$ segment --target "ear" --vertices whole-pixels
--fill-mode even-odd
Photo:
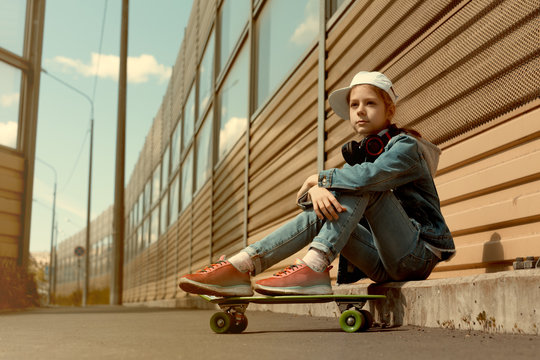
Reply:
[[[393,118],[395,114],[396,109],[395,104],[391,104],[391,105],[387,107],[386,112],[386,119],[390,122]]]

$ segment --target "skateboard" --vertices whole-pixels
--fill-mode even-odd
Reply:
[[[204,295],[198,295],[205,300],[218,305],[223,311],[218,312],[213,315],[210,320],[210,326],[213,331],[218,334],[229,333],[241,333],[247,328],[248,322],[245,312],[250,303],[263,304],[289,304],[320,303],[335,302],[341,313],[339,323],[342,330],[349,333],[360,331],[365,331],[371,327],[373,323],[373,316],[369,311],[362,309],[368,300],[385,299],[385,295],[304,295],[270,296],[234,297],[220,297]]]

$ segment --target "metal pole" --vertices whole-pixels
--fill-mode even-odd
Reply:
[[[129,4],[129,0],[122,0],[122,14],[121,33],[120,56],[119,83],[117,137],[115,187],[114,216],[114,255],[113,284],[111,294],[111,305],[121,305],[123,292],[123,269],[124,247],[124,200],[125,168],[125,138],[126,116],[127,70],[128,36],[128,24]]]
[[[53,272],[54,266],[53,259],[54,261],[53,254],[54,239],[55,219],[55,206],[56,202],[57,182],[57,172],[53,166],[38,158],[35,158],[40,162],[50,168],[54,173],[55,178],[53,194],[52,220],[51,231],[50,255],[49,264],[49,270],[48,279],[49,283],[48,292],[47,304],[50,305],[53,291],[52,292],[53,276]]]
[[[84,266],[84,284],[83,291],[82,306],[87,306],[89,288],[90,266],[89,268],[90,246],[90,229],[91,207],[92,174],[93,152],[93,132],[94,124],[93,105],[92,110],[90,126],[90,143],[89,166],[88,193],[87,208],[86,238],[85,241]]]

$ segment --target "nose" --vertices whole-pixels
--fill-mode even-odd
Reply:
[[[365,109],[364,105],[360,103],[357,108],[357,114],[365,114]]]

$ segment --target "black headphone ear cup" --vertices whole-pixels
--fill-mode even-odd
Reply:
[[[362,163],[364,161],[363,156],[363,152],[361,148],[359,143],[355,141],[350,141],[342,146],[342,155],[347,164],[353,166],[356,164]]]
[[[378,136],[369,136],[371,137],[367,137],[364,143],[365,151],[367,155],[372,157],[376,157],[382,153],[385,145],[382,139]]]

